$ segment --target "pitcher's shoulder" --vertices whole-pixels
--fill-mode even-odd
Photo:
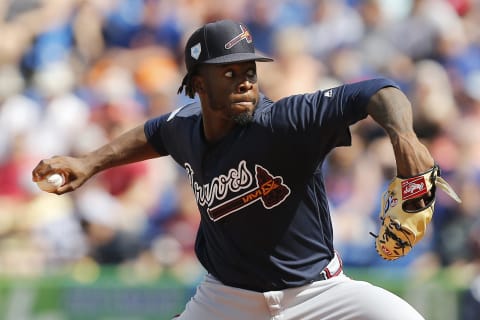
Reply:
[[[170,121],[177,117],[177,118],[181,118],[198,117],[201,113],[201,107],[200,102],[196,101],[192,101],[192,102],[186,104],[180,107],[179,107],[171,112],[166,121]]]

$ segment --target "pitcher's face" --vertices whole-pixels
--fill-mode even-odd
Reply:
[[[196,91],[202,98],[202,103],[207,105],[203,106],[208,109],[218,116],[228,121],[233,121],[240,124],[245,124],[250,122],[259,99],[259,92],[257,80],[256,65],[255,61],[249,61],[245,62],[228,64],[204,64],[199,69],[196,85]]]

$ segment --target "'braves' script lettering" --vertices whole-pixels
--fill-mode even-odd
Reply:
[[[253,175],[247,168],[245,161],[241,161],[236,169],[230,169],[227,175],[220,175],[212,179],[212,181],[208,184],[200,185],[194,178],[194,172],[189,163],[185,163],[185,167],[191,187],[192,186],[197,203],[202,206],[211,205],[216,200],[221,200],[225,198],[229,192],[237,192],[243,189],[249,188],[253,182]]]

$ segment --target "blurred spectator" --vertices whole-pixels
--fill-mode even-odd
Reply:
[[[245,22],[255,41],[256,49],[269,56],[274,54],[274,43],[275,34],[280,28],[276,31],[274,24],[274,18],[271,12],[272,10],[271,1],[267,0],[261,0],[257,1],[254,1],[248,9],[248,13],[245,18]]]
[[[458,110],[455,103],[450,81],[446,72],[439,63],[431,60],[421,60],[415,66],[415,73],[413,86],[414,90],[411,94],[414,107],[414,117],[415,129],[419,136],[423,138],[431,139],[445,131],[450,131],[456,123],[452,120],[458,117]]]
[[[117,199],[100,188],[90,188],[76,196],[76,212],[89,247],[88,255],[97,263],[109,265],[114,264],[120,264],[136,258],[141,250],[141,244],[135,234],[129,233],[121,227],[117,214],[121,214],[124,210]]]
[[[324,59],[329,56],[332,51],[341,47],[347,47],[353,45],[359,41],[363,35],[364,30],[364,26],[361,20],[359,13],[346,5],[344,1],[320,0],[315,2],[311,12],[312,16],[311,21],[306,27],[306,37],[308,46],[307,51],[315,57],[320,59]]]
[[[271,99],[275,100],[287,94],[293,94],[303,92],[310,92],[317,89],[320,77],[322,74],[322,64],[306,53],[307,40],[303,31],[297,27],[287,27],[276,33],[273,40],[275,45],[274,52],[276,59],[275,65],[259,65],[259,70],[263,72],[265,79],[261,80],[261,90],[265,92]],[[284,79],[279,83],[275,83],[274,79]]]

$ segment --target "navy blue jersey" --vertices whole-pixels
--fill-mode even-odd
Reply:
[[[185,106],[171,113],[146,121],[145,133],[149,141],[160,154],[168,154],[186,170],[201,214],[201,220],[196,241],[196,255],[206,270],[225,284],[241,288],[258,291],[278,290],[302,285],[319,279],[320,272],[334,256],[332,226],[322,173],[322,163],[333,147],[351,145],[349,126],[367,116],[366,107],[370,97],[381,88],[396,85],[388,79],[374,79],[307,94],[289,96],[274,103],[261,94],[252,123],[245,126],[238,126],[220,141],[212,145],[203,138],[201,108],[197,102]]]

